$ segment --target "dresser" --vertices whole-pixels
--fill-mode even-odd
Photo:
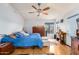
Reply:
[[[42,36],[46,36],[46,34],[44,26],[33,26],[32,29],[32,33],[38,33]]]

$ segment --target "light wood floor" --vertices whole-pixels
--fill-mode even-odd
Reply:
[[[33,54],[31,55],[36,54],[47,54],[49,49],[48,47],[44,47],[40,49],[41,48],[35,47],[33,48],[35,49],[31,48],[21,48],[15,49],[15,51],[11,54],[16,55],[22,54],[26,55],[31,54],[29,55]]]
[[[71,53],[71,48],[69,46],[65,45],[63,45],[59,43],[59,45],[58,43],[55,47],[55,53],[53,54],[58,55],[70,55]]]
[[[50,47],[43,47],[42,49],[35,47],[34,49],[32,48],[21,48],[15,49],[15,51],[11,54],[15,55],[24,54],[25,55],[29,54],[32,55],[30,54],[34,55],[32,54],[36,55],[39,54],[37,55],[41,54],[40,55],[44,54],[48,55],[47,54],[51,55],[49,54],[60,55],[70,55],[71,53],[71,48],[65,45],[63,45],[59,43],[55,44],[57,45],[51,44]]]

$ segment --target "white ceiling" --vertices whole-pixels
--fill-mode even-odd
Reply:
[[[48,10],[48,15],[43,15],[42,13],[42,15],[38,17],[36,13],[32,14],[27,13],[31,11],[35,11],[32,7],[32,5],[35,5],[37,7],[39,6],[35,3],[12,3],[14,4],[9,4],[14,8],[15,8],[16,11],[24,17],[24,18],[28,20],[29,19],[39,19],[37,18],[46,19],[53,19],[64,16],[65,14],[76,8],[78,8],[79,4],[75,3],[77,4],[69,3],[71,4],[65,3],[42,3],[41,6],[42,9],[48,6],[50,7],[50,10]]]

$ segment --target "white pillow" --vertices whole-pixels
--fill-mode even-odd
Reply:
[[[25,31],[22,31],[20,32],[26,36],[29,36],[29,34],[24,32]]]

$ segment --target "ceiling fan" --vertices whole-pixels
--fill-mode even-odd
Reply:
[[[34,12],[27,12],[30,13],[38,13],[37,16],[40,16],[41,13],[45,15],[49,15],[48,14],[46,11],[50,9],[50,7],[47,7],[43,9],[40,8],[41,3],[36,4],[38,5],[38,8],[36,8],[33,4],[32,7],[33,8],[37,11],[36,12],[32,11]]]

